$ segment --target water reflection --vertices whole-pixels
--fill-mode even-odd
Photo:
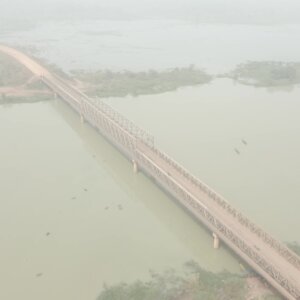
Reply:
[[[266,88],[258,88],[237,84],[227,79],[219,79],[208,85],[181,89],[174,92],[165,93],[161,95],[105,99],[107,102],[139,125],[153,134],[158,145],[193,173],[222,194],[232,203],[268,231],[283,241],[289,241],[300,240],[296,230],[300,225],[296,212],[299,208],[299,204],[296,199],[300,194],[299,186],[296,182],[299,177],[300,163],[298,153],[300,146],[299,135],[300,131],[299,114],[300,106],[299,102],[300,90],[298,85],[288,93],[281,90],[271,93]],[[281,199],[289,199],[288,204]]]
[[[103,138],[99,135],[87,124],[83,125],[79,122],[78,117],[72,112],[70,113],[69,109],[63,102],[56,102],[56,106],[57,112],[61,114],[65,120],[80,137],[85,144],[88,151],[94,158],[110,175],[118,186],[129,195],[134,202],[145,207],[160,224],[179,240],[181,244],[191,251],[193,257],[201,260],[205,266],[213,270],[221,270],[224,268],[228,268],[233,271],[239,271],[238,267],[234,265],[226,252],[222,249],[220,253],[211,251],[211,246],[212,240],[209,232],[201,227],[184,212],[181,207],[177,206],[175,202],[161,191],[151,180],[141,173],[137,175],[133,173],[131,164]],[[127,208],[119,204],[118,208],[122,210]],[[224,259],[230,261],[229,265],[224,264]]]
[[[20,298],[37,299],[95,299],[104,282],[111,284],[145,278],[149,277],[149,269],[159,272],[171,267],[180,269],[184,262],[192,259],[209,270],[218,271],[225,269],[238,272],[240,268],[235,258],[223,248],[218,251],[212,251],[212,240],[211,236],[147,178],[142,174],[134,175],[131,164],[91,128],[87,124],[81,125],[78,116],[63,103],[57,101],[14,105],[8,108],[0,107],[0,133],[2,138],[0,162],[1,166],[0,179],[1,201],[0,220],[5,225],[0,228],[0,242],[2,246],[0,260],[0,279],[3,284],[0,290],[0,299],[16,299]],[[12,288],[18,283],[18,289]]]

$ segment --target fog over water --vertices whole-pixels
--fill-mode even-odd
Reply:
[[[42,20],[45,18],[59,18],[64,19],[80,17],[93,18],[124,19],[160,18],[167,19],[169,18],[190,20],[202,22],[233,23],[299,23],[299,15],[300,5],[298,0],[265,0],[261,1],[255,0],[191,0],[182,0],[178,1],[168,0],[121,0],[103,1],[89,0],[85,1],[77,0],[30,0],[26,1],[18,0],[2,0],[1,4],[0,17],[7,19],[27,19],[32,18]]]
[[[150,180],[141,173],[133,174],[131,164],[87,124],[81,124],[77,115],[59,99],[53,101],[28,104],[0,105],[0,243],[1,247],[0,264],[0,299],[61,300],[95,300],[105,284],[149,278],[149,270],[160,272],[169,268],[181,269],[185,261],[194,260],[205,269],[215,272],[226,270],[241,274],[240,261],[223,246],[219,251],[213,251],[211,234],[199,225]],[[0,43],[20,47],[68,72],[75,69],[90,70],[134,71],[163,70],[194,65],[212,74],[227,72],[248,61],[273,61],[300,62],[300,2],[295,0],[180,0],[118,0],[105,1],[87,0],[0,0]],[[182,88],[162,94],[108,98],[104,100],[133,121],[154,135],[156,144],[224,196],[234,205],[275,236],[285,242],[300,241],[299,229],[300,129],[300,85],[296,84],[276,87],[256,87],[242,85],[230,79],[218,78],[206,85]]]

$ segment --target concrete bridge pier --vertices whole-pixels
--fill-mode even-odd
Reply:
[[[82,114],[80,114],[80,122],[83,123],[84,123],[84,118]]]
[[[215,249],[219,249],[220,245],[220,241],[218,235],[215,233],[212,234],[214,240],[213,241],[213,248]]]
[[[138,173],[138,165],[136,161],[134,160],[132,160],[133,166],[133,170],[135,174]]]

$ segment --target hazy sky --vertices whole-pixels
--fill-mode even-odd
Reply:
[[[127,18],[180,18],[196,20],[200,22],[221,22],[242,23],[263,22],[270,23],[275,22],[292,23],[296,23],[300,22],[300,0],[108,0],[37,0],[0,0],[0,14],[1,18],[14,18],[18,19],[29,18],[68,18],[72,17],[97,18],[118,18],[122,19]]]

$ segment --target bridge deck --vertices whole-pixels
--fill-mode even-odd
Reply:
[[[71,107],[109,139],[146,173],[155,179],[157,183],[170,193],[188,210],[200,221],[216,234],[238,255],[252,267],[286,298],[292,300],[300,300],[300,258],[283,244],[272,237],[231,206],[228,202],[166,155],[154,147],[153,138],[104,103],[90,99],[67,82],[53,74],[25,55],[14,49],[0,45],[0,50],[16,59],[44,81],[55,93],[61,96]]]
[[[285,258],[284,258],[269,245],[259,238],[246,227],[240,225],[240,223],[235,219],[224,209],[216,203],[203,191],[193,184],[181,174],[178,170],[166,163],[166,161],[158,156],[152,149],[143,144],[141,151],[142,154],[150,160],[164,172],[175,182],[191,194],[215,216],[215,218],[232,230],[237,235],[243,238],[244,242],[255,249],[261,254],[259,255],[273,265],[276,265],[278,270],[282,273],[286,273],[287,274],[286,278],[300,290],[300,270],[293,265],[287,263]]]

